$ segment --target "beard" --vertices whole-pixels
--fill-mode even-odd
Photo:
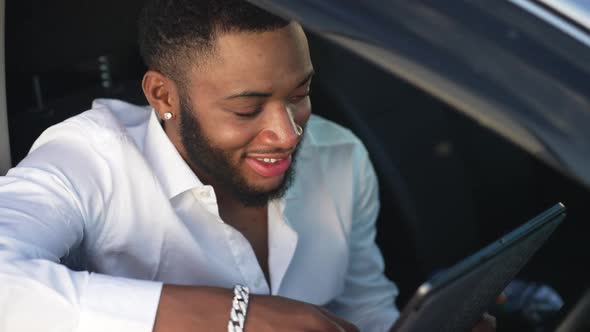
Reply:
[[[270,200],[282,198],[292,182],[295,174],[295,161],[300,145],[299,143],[292,155],[292,161],[290,167],[285,173],[281,182],[275,189],[265,189],[249,184],[239,170],[238,166],[231,162],[231,154],[221,148],[214,146],[208,138],[204,135],[198,119],[193,115],[194,113],[187,97],[180,97],[180,132],[181,140],[190,163],[206,174],[208,178],[219,188],[213,188],[228,192],[238,201],[246,207],[261,207],[266,205]],[[242,162],[246,156],[240,156]]]

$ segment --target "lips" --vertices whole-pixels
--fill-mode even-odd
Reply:
[[[251,167],[254,172],[261,176],[266,177],[273,177],[282,175],[289,169],[292,159],[290,154],[286,157],[282,158],[258,157],[247,157],[245,160],[247,164]]]

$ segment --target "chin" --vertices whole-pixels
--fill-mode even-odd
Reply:
[[[248,181],[248,185],[260,192],[268,192],[273,191],[279,188],[283,184],[284,180],[284,175],[280,175],[282,176],[278,176],[267,178],[265,178],[258,176],[258,179],[254,180]]]

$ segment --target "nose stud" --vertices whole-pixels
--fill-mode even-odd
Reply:
[[[295,130],[298,136],[301,136],[303,132],[303,130],[302,126],[301,126],[297,124],[295,124]]]

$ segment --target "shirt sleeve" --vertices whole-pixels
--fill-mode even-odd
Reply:
[[[354,199],[353,216],[349,239],[349,264],[345,281],[344,290],[341,295],[327,305],[328,309],[358,326],[362,332],[378,332],[389,331],[399,314],[394,302],[398,292],[397,286],[384,275],[384,262],[380,251],[375,242],[376,232],[376,222],[380,206],[378,192],[378,184],[375,172],[364,146],[360,145],[359,150],[353,153],[353,195]]]
[[[49,140],[38,146],[16,167],[10,170],[6,176],[0,178],[0,330],[4,332],[55,331],[76,331],[80,332],[111,331],[145,332],[152,331],[162,285],[158,282],[118,278],[85,271],[74,271],[59,263],[61,258],[84,242],[86,232],[98,229],[100,210],[95,203],[108,198],[102,190],[101,181],[108,181],[108,167],[93,153],[82,134]],[[93,188],[97,194],[87,195]]]

